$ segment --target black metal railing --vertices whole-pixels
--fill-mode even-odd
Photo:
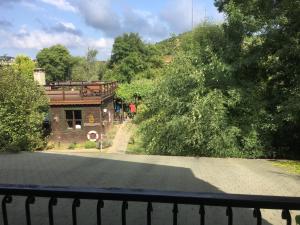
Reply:
[[[129,202],[143,202],[147,203],[147,217],[145,220],[147,225],[151,225],[152,219],[153,203],[167,203],[173,205],[173,224],[176,225],[179,211],[178,205],[195,205],[199,206],[199,220],[201,225],[205,225],[205,206],[217,206],[226,207],[226,214],[228,218],[228,224],[232,225],[234,212],[233,208],[246,208],[253,209],[253,215],[256,219],[258,225],[262,224],[262,220],[261,209],[273,209],[282,210],[282,219],[285,220],[287,225],[291,225],[291,217],[290,210],[300,210],[300,197],[290,197],[268,196],[207,193],[179,192],[172,192],[147,190],[108,188],[103,189],[99,188],[86,188],[64,187],[54,187],[31,185],[0,185],[0,195],[4,196],[2,200],[2,207],[3,225],[9,225],[7,209],[7,205],[12,202],[14,196],[26,196],[25,209],[27,225],[31,225],[31,215],[30,206],[35,203],[36,198],[49,198],[48,209],[49,224],[54,225],[54,220],[53,207],[57,205],[59,198],[73,200],[72,207],[72,219],[73,225],[77,225],[77,208],[80,207],[80,200],[97,200],[97,225],[102,225],[102,219],[101,212],[104,206],[104,202],[109,200],[121,202],[121,219],[122,225],[126,225],[126,213]]]

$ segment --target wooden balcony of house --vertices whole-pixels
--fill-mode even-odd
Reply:
[[[99,81],[95,82],[54,82],[44,86],[46,94],[49,98],[49,105],[88,105],[101,104],[104,100],[113,96],[117,87],[117,82],[102,82]]]

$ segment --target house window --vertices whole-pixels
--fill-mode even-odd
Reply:
[[[66,120],[68,128],[69,129],[81,129],[82,127],[82,115],[81,110],[67,110],[65,111],[66,113]]]

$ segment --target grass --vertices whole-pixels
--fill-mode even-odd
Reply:
[[[286,169],[287,171],[294,174],[299,174],[300,176],[300,161],[277,161],[273,163],[273,165]]]
[[[139,134],[138,134],[136,126],[135,126],[132,124],[131,124],[127,126],[131,126],[128,128],[132,130],[132,135],[129,141],[126,151],[127,154],[146,154],[146,151],[143,145],[143,143]]]
[[[87,140],[84,144],[84,148],[87,149],[95,149],[97,145],[96,142],[88,141]]]
[[[146,154],[145,148],[143,147],[142,142],[136,141],[133,143],[129,143],[127,147],[126,153],[129,154]]]

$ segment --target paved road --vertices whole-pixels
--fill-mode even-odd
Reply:
[[[273,167],[270,162],[262,160],[195,158],[152,156],[139,156],[115,154],[101,154],[97,152],[90,151],[86,153],[57,154],[57,152],[43,153],[0,154],[0,183],[80,186],[99,187],[145,188],[152,189],[206,192],[276,195],[300,196],[300,181],[299,176],[289,175],[280,168]],[[79,210],[79,224],[94,225],[96,218],[95,211],[96,201],[83,201]],[[54,211],[56,224],[66,225],[71,223],[71,202],[66,200],[60,200]],[[8,207],[10,223],[18,225],[25,224],[24,206],[22,198],[15,198],[12,205]],[[145,224],[146,205],[130,203],[128,211],[128,224],[140,225]],[[153,224],[167,225],[172,223],[172,208],[168,205],[154,205]],[[198,207],[179,206],[179,225],[199,224]],[[33,225],[47,225],[47,201],[39,198],[32,208],[33,218]],[[106,220],[105,225],[120,224],[120,205],[112,202],[105,202],[103,218]],[[211,207],[206,209],[207,215],[207,224],[226,224],[225,209],[221,208]],[[234,224],[246,225],[255,223],[250,210],[234,209]],[[283,224],[280,213],[276,211],[263,211],[264,224]]]

